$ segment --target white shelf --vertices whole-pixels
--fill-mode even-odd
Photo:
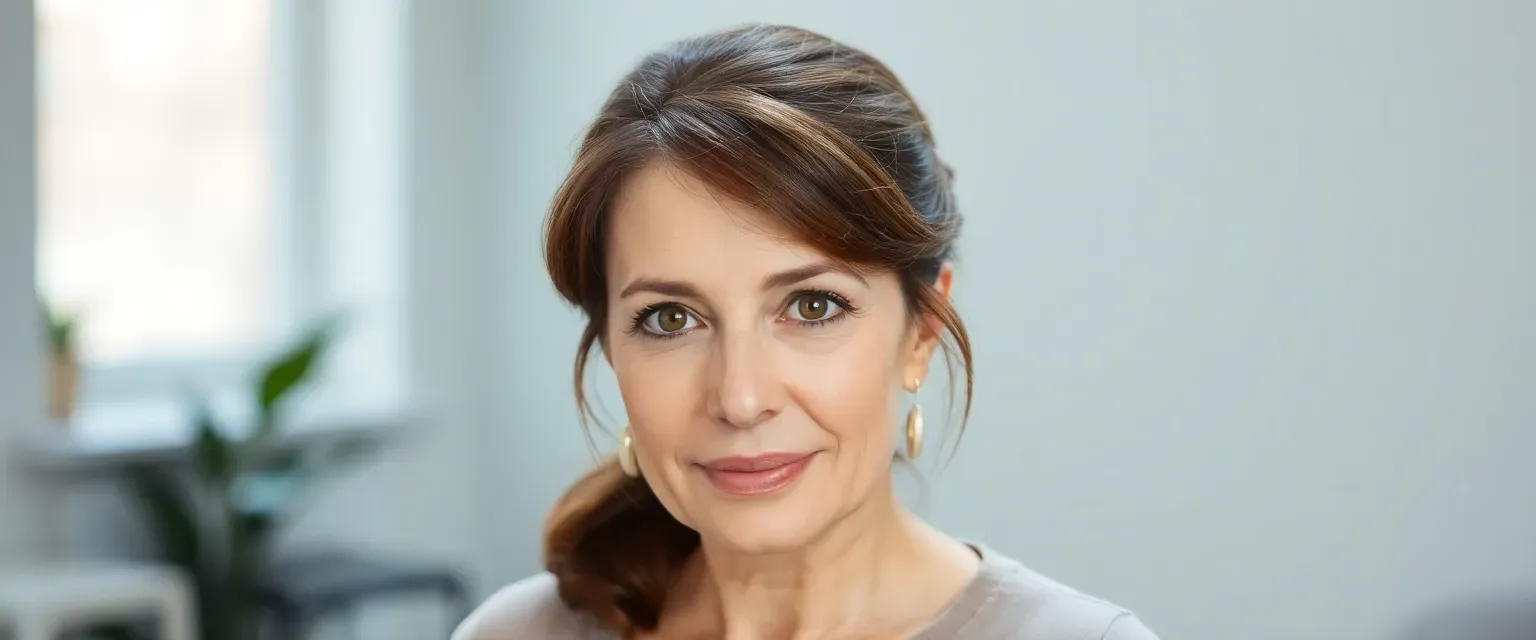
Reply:
[[[186,459],[193,441],[192,419],[184,404],[161,401],[85,409],[70,423],[56,425],[53,433],[23,439],[11,450],[20,466],[34,472],[58,476],[83,476],[115,472],[130,464],[172,463]],[[282,432],[279,447],[304,448],[346,442],[393,439],[415,421],[415,412],[399,407],[361,406],[331,406],[295,413]],[[236,411],[219,411],[221,423],[248,425],[250,421],[228,420]]]

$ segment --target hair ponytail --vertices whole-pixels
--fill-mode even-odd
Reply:
[[[699,546],[699,534],[674,519],[643,480],[624,477],[617,461],[610,459],[583,477],[559,499],[546,521],[544,557],[546,569],[556,577],[560,599],[572,608],[590,612],[609,627],[624,632],[655,629],[667,596],[685,561]]]

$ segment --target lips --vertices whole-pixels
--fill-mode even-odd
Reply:
[[[716,488],[727,494],[739,496],[759,496],[776,492],[792,484],[807,468],[815,454],[797,453],[779,453],[748,457],[721,458],[701,465],[705,474]]]

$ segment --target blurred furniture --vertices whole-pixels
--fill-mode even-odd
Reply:
[[[186,406],[177,399],[148,400],[136,403],[83,406],[66,428],[18,439],[11,448],[16,465],[55,485],[98,479],[116,479],[126,467],[137,465],[191,465],[197,434]],[[391,444],[406,434],[419,417],[410,406],[330,405],[315,407],[295,416],[278,440],[277,453],[330,448],[346,443]],[[239,417],[238,398],[213,397],[213,405],[223,413]]]
[[[454,570],[441,566],[385,560],[343,551],[319,551],[288,557],[274,564],[253,595],[259,607],[275,626],[278,640],[303,640],[316,623],[331,615],[350,615],[368,600],[380,597],[419,594],[441,598],[450,608],[451,626],[469,614],[471,605],[465,585]]]
[[[78,561],[69,563],[21,568],[0,568],[0,629],[10,628],[15,640],[55,640],[66,631],[88,625],[151,615],[157,620],[161,640],[194,640],[195,613],[191,583],[182,573],[172,568],[152,565]]]

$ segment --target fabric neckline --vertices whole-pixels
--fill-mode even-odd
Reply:
[[[967,541],[961,541],[977,554],[981,561],[981,567],[943,613],[913,636],[915,640],[936,640],[956,638],[995,601],[1012,566],[1001,556],[982,545]]]

